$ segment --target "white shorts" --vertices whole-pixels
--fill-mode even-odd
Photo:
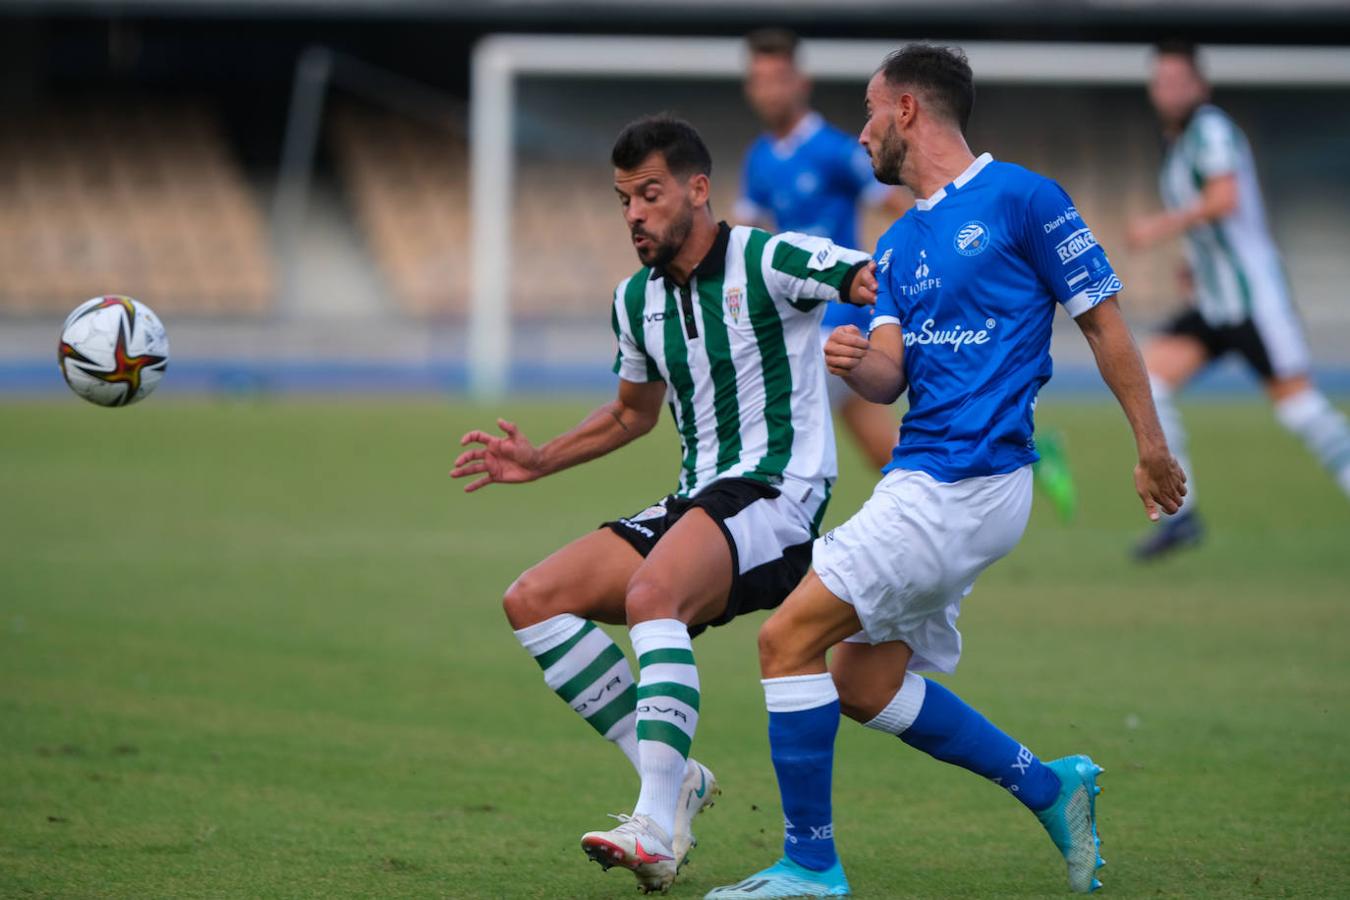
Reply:
[[[961,655],[961,636],[956,626],[961,600],[970,592],[979,573],[1012,550],[1021,538],[1029,517],[1032,495],[1032,471],[1029,465],[1011,473],[943,483],[920,471],[896,470],[886,474],[856,515],[814,542],[812,566],[825,585],[840,598],[854,606],[864,630],[847,640],[874,644],[903,640],[913,651],[910,669],[953,673]]]

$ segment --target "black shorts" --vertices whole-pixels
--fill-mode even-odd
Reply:
[[[1268,348],[1256,323],[1251,317],[1237,324],[1216,326],[1207,322],[1198,310],[1192,309],[1181,314],[1162,328],[1164,334],[1193,338],[1203,346],[1209,360],[1216,360],[1231,352],[1239,354],[1253,371],[1263,380],[1270,380],[1275,374]]]
[[[708,627],[726,624],[741,614],[779,606],[809,569],[812,546],[828,500],[828,485],[818,489],[797,481],[787,482],[781,489],[747,478],[726,478],[714,482],[693,497],[683,498],[671,495],[634,515],[603,523],[600,527],[610,529],[646,557],[664,535],[689,509],[703,509],[722,531],[732,554],[733,581],[725,610],[711,622],[690,626],[690,634],[696,636]]]

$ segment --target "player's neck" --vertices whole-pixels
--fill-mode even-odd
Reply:
[[[789,137],[797,129],[810,113],[810,108],[803,107],[783,120],[775,127],[770,128],[770,132],[776,140],[781,141]]]
[[[695,216],[691,230],[680,250],[672,261],[664,267],[667,275],[679,285],[687,285],[693,271],[707,255],[716,241],[719,229],[718,224],[709,212]]]
[[[975,157],[962,136],[942,134],[929,140],[915,142],[910,148],[903,169],[908,170],[902,179],[918,199],[927,199],[951,183],[973,164]]]

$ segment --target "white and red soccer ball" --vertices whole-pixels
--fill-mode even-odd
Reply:
[[[169,359],[169,344],[164,327],[153,311],[143,303],[126,296],[110,295],[88,300],[73,311],[63,324],[58,351],[58,361],[67,384],[79,397],[101,406],[126,406],[148,396],[161,380]]]

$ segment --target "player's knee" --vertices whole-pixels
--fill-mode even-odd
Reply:
[[[503,597],[503,609],[511,626],[518,630],[543,621],[562,611],[554,608],[559,592],[544,578],[531,569],[519,576],[507,589]]]
[[[863,679],[846,667],[841,668],[831,668],[831,675],[836,687],[843,715],[860,722],[870,721],[877,713],[872,708],[874,704],[871,695],[873,693]]]
[[[810,661],[804,654],[800,639],[794,635],[794,631],[786,617],[776,613],[763,623],[759,631],[758,642],[761,670],[764,677],[777,677],[798,672],[803,665]]]
[[[655,619],[672,618],[679,618],[680,611],[674,597],[674,592],[660,580],[640,571],[629,582],[625,597],[625,610],[628,622],[632,624]]]
[[[894,694],[890,694],[854,674],[832,670],[831,674],[839,694],[842,714],[857,722],[865,724],[873,719],[886,708]]]

